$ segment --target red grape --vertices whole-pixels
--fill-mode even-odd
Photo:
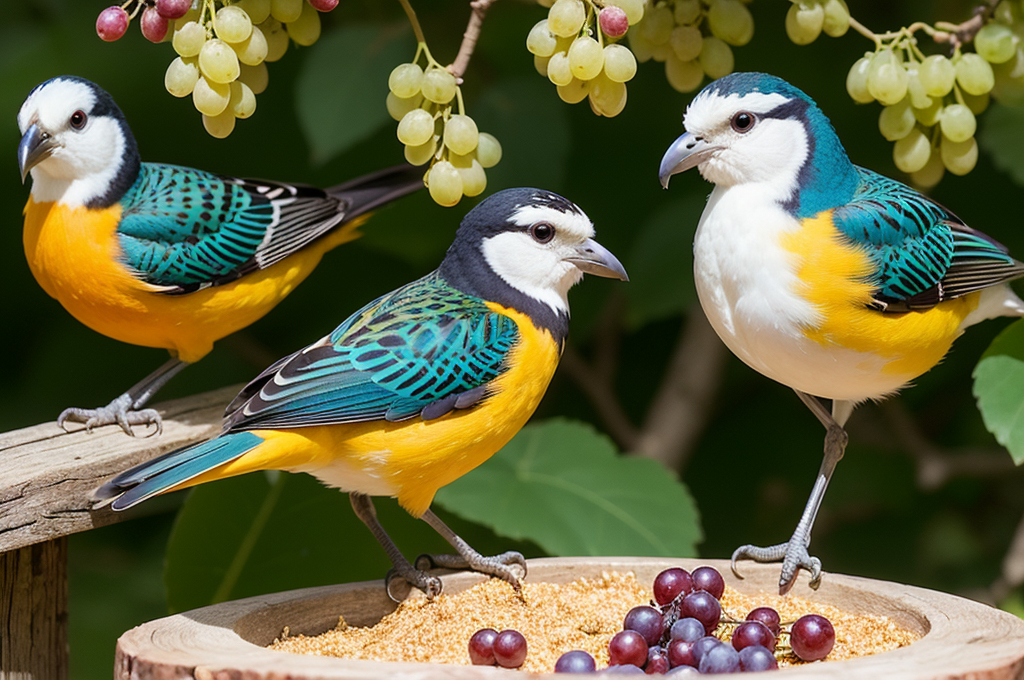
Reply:
[[[321,12],[325,12],[333,10],[339,3],[339,0],[309,0],[309,4],[317,10]]]
[[[670,631],[670,638],[684,640],[688,642],[694,642],[707,634],[704,625],[695,618],[690,617],[680,619],[674,623]]]
[[[805,661],[815,661],[825,658],[833,648],[835,641],[835,631],[830,621],[825,617],[815,614],[809,614],[799,618],[793,625],[790,632],[792,650],[799,658]]]
[[[709,649],[702,657],[698,668],[701,674],[715,674],[736,672],[740,670],[740,665],[739,654],[731,646],[724,644],[720,644]]]
[[[711,649],[724,643],[716,637],[710,636],[706,636],[692,644],[692,652],[697,665],[698,665],[702,657]]]
[[[556,662],[554,669],[555,673],[593,673],[596,669],[596,664],[594,659],[589,653],[579,650],[574,650],[562,654]]]
[[[669,676],[682,676],[699,675],[699,671],[695,667],[685,666],[679,666],[669,671],[666,675]]]
[[[653,589],[655,601],[660,605],[665,605],[671,602],[678,596],[691,590],[693,584],[690,573],[680,568],[671,568],[660,572],[654,580]],[[606,7],[602,13],[609,9],[620,9],[616,7]]]
[[[630,664],[619,664],[615,665],[610,665],[602,671],[602,674],[634,674],[638,675],[645,673],[640,667]]]
[[[682,616],[695,618],[703,624],[706,632],[709,633],[715,629],[721,619],[721,606],[719,602],[711,593],[704,591],[695,591],[685,596],[682,602],[681,612]]]
[[[779,635],[781,628],[781,619],[779,613],[774,609],[770,607],[759,607],[748,613],[745,620],[752,621],[759,621],[769,628],[776,637]]]
[[[739,660],[741,672],[756,672],[777,669],[778,665],[777,661],[771,651],[764,647],[755,645],[743,649],[739,651]]]
[[[663,617],[659,611],[649,606],[637,606],[628,612],[624,620],[623,629],[635,631],[642,635],[648,646],[657,645],[663,634]]]
[[[493,643],[493,652],[494,658],[498,665],[507,668],[519,668],[523,663],[527,654],[527,642],[524,636],[516,630],[508,629],[498,634]]]
[[[657,646],[653,646],[649,648],[647,662],[644,668],[646,674],[652,675],[655,674],[664,674],[670,669],[670,665],[668,656],[664,648]]]
[[[485,628],[478,631],[471,636],[468,646],[471,663],[475,665],[493,665],[496,663],[493,648],[494,642],[498,635],[497,631],[491,628]]]
[[[718,599],[722,597],[725,585],[723,577],[714,567],[702,566],[694,570],[691,575],[693,582],[693,589],[706,591]]]
[[[609,646],[610,665],[633,665],[639,667],[643,666],[647,659],[648,646],[644,637],[638,632],[631,630],[622,630],[611,639]]]
[[[96,24],[96,31],[98,36],[103,40],[109,42],[115,41],[122,37],[126,31],[129,23],[129,18],[127,12],[118,6],[112,6],[103,10],[98,16]]]
[[[697,667],[698,661],[694,654],[694,643],[679,639],[671,640],[668,646],[668,659],[671,667],[677,667],[683,665]]]
[[[140,21],[140,26],[144,37],[151,42],[156,43],[162,42],[168,32],[168,20],[164,17],[153,7],[147,7],[142,13]]]
[[[747,647],[759,645],[765,647],[770,651],[774,651],[776,644],[776,638],[769,628],[764,624],[758,621],[746,621],[738,626],[734,632],[732,638],[732,644],[736,651],[740,651]]]
[[[177,19],[183,17],[191,7],[193,0],[156,0],[155,9],[163,17],[167,19]]]
[[[629,25],[626,12],[620,8],[615,6],[607,6],[601,10],[598,17],[601,30],[608,36],[612,38],[618,38],[623,36],[627,32]]]

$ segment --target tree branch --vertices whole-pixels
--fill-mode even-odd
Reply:
[[[470,4],[472,11],[459,51],[454,62],[448,67],[448,71],[454,75],[458,83],[462,84],[462,78],[467,68],[479,37],[484,17],[488,9],[496,0],[473,0]]]

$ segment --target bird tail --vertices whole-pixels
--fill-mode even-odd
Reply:
[[[264,439],[251,432],[241,432],[224,435],[199,444],[169,452],[149,461],[140,464],[122,473],[95,491],[92,498],[98,501],[113,499],[111,506],[113,510],[125,510],[156,495],[187,486],[190,481],[201,475],[242,456],[263,443]]]
[[[354,179],[339,185],[325,189],[327,194],[339,200],[347,221],[383,205],[424,188],[424,170],[411,165],[404,164],[394,166],[369,174]]]

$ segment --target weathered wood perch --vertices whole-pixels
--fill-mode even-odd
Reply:
[[[160,680],[173,678],[203,680],[349,680],[388,678],[399,680],[482,680],[514,677],[506,670],[490,667],[410,663],[382,663],[293,654],[264,648],[288,626],[292,634],[316,635],[337,625],[339,614],[351,625],[371,625],[395,607],[384,594],[383,582],[377,581],[292,591],[223,603],[152,621],[125,633],[118,641],[114,680]],[[894,651],[843,661],[809,664],[785,670],[783,676],[811,680],[955,680],[1010,680],[1024,677],[1024,621],[1008,613],[958,597],[917,587],[827,573],[820,589],[812,592],[801,578],[793,594],[831,604],[850,612],[886,615],[902,626],[922,636],[915,644]],[[777,592],[778,565],[743,564],[744,580],[734,578],[725,560],[595,557],[530,560],[530,580],[564,583],[583,577],[597,577],[604,571],[633,571],[641,582],[651,582],[657,573],[670,565],[690,568],[709,563],[720,569],[729,585],[744,593]],[[442,576],[448,593],[462,590],[482,581],[481,575],[462,573]],[[565,677],[560,675],[518,673],[515,677]]]
[[[129,438],[116,425],[100,428],[91,433],[80,431],[66,433],[53,422],[0,434],[0,626],[0,680],[64,680],[67,676],[67,535],[131,518],[133,513],[115,513],[106,508],[93,510],[90,492],[112,476],[136,463],[219,432],[223,408],[239,389],[232,387],[155,406],[164,416],[164,434],[147,438]]]

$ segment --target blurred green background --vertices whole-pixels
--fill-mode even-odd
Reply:
[[[681,131],[680,118],[690,97],[669,89],[659,64],[645,63],[629,86],[629,104],[617,119],[596,118],[585,104],[569,107],[534,70],[524,37],[546,11],[528,0],[503,0],[492,7],[463,86],[468,113],[504,144],[504,161],[488,173],[488,191],[530,184],[559,192],[579,204],[596,223],[599,240],[621,258],[633,279],[627,286],[590,278],[572,293],[573,317],[568,360],[559,371],[535,419],[564,416],[592,424],[626,451],[633,450],[653,400],[676,361],[693,376],[695,408],[686,412],[692,436],[659,457],[678,473],[696,502],[704,537],[699,555],[726,558],[739,543],[772,544],[788,538],[805,501],[820,459],[822,429],[791,392],[748,369],[709,338],[694,315],[690,242],[709,187],[694,173],[675,178],[670,191],[662,191],[655,177],[661,154]],[[101,2],[31,0],[8,4],[0,31],[0,145],[9,154],[0,167],[4,204],[0,267],[5,332],[0,335],[5,365],[0,401],[0,432],[51,420],[65,407],[103,405],[165,360],[164,352],[120,344],[82,327],[36,285],[25,263],[20,237],[27,188],[20,185],[16,159],[18,107],[33,85],[66,72],[89,78],[110,91],[129,119],[144,160],[175,163],[227,174],[329,185],[403,160],[391,121],[337,155],[332,153],[339,106],[383,109],[386,81],[369,91],[345,89],[364,65],[348,58],[341,32],[362,25],[403,42],[399,54],[410,60],[416,47],[397,2],[346,0],[325,19],[322,42],[306,50],[292,46],[282,61],[270,65],[270,87],[258,100],[257,112],[224,141],[208,137],[190,100],[174,100],[162,87],[171,47],[146,43],[134,25],[119,43],[103,44],[92,30]],[[820,512],[812,548],[828,570],[904,582],[972,596],[1022,611],[1021,584],[1003,579],[1003,566],[1024,511],[1024,475],[985,429],[971,393],[971,370],[1005,320],[972,328],[944,362],[896,400],[860,408],[850,422],[851,443]],[[310,279],[263,320],[220,344],[201,366],[181,373],[159,396],[171,399],[248,380],[271,361],[322,336],[366,301],[431,270],[441,259],[471,199],[450,210],[436,206],[423,192],[377,214],[360,240],[331,252]],[[135,625],[168,613],[163,564],[182,494],[154,507],[149,517],[71,537],[71,651],[73,679],[110,677],[116,636]],[[877,131],[878,105],[854,106],[844,88],[847,69],[871,44],[855,33],[797,48],[782,30],[787,1],[755,0],[756,37],[736,52],[736,70],[762,70],[782,76],[808,92],[831,118],[855,163],[898,177],[888,144]],[[230,595],[383,575],[383,555],[351,520],[343,495],[309,510],[297,505],[316,484],[298,477],[287,481],[280,507],[338,530],[330,546],[274,545],[261,560],[293,567],[280,578],[247,577]],[[932,194],[968,222],[1024,254],[1018,186],[983,153],[976,170],[961,179],[948,175]],[[876,31],[897,28],[916,20],[962,20],[970,15],[972,1],[851,1],[853,15]],[[454,58],[468,14],[468,1],[414,0],[432,52],[442,62]],[[388,500],[377,504],[409,554],[439,547],[427,527],[408,519]],[[511,544],[491,530],[451,516],[454,525],[482,551]],[[193,606],[189,585],[205,577],[179,570],[168,577],[172,607]],[[281,480],[257,477],[223,483],[225,499],[263,493]],[[531,556],[545,553],[535,542],[513,543]],[[692,356],[675,357],[681,337],[689,340]],[[173,543],[169,559],[197,563],[196,553],[175,556]],[[375,65],[387,76],[391,62]]]

